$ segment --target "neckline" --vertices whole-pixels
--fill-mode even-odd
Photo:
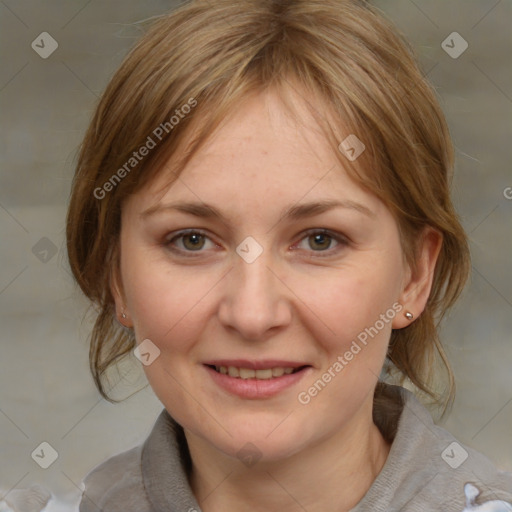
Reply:
[[[182,427],[171,416],[164,408],[159,415],[149,436],[143,444],[142,455],[142,476],[148,499],[155,511],[181,512],[193,508],[200,509],[189,483],[188,475],[191,467],[190,456]],[[416,418],[425,430],[433,422],[429,413],[410,391],[399,386],[385,384],[382,393],[383,400],[375,401],[373,418],[375,423],[385,438],[391,440],[391,447],[383,467],[362,499],[352,510],[356,512],[366,504],[378,498],[382,500],[387,488],[391,501],[393,490],[389,488],[399,467],[403,467],[404,461],[413,456],[415,447],[410,444],[411,435],[418,436],[418,422],[412,420]],[[391,415],[384,412],[386,406],[391,406]]]

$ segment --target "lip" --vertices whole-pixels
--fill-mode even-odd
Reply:
[[[279,367],[298,368],[302,366],[311,366],[307,363],[303,362],[279,360],[275,359],[269,359],[256,361],[252,361],[241,359],[215,359],[217,360],[205,361],[203,364],[211,366],[224,366],[228,367],[231,366],[240,368],[244,368],[256,370],[259,370]]]
[[[270,360],[260,361],[234,360],[217,360],[205,363],[204,362],[203,366],[210,376],[213,382],[225,391],[244,399],[264,399],[272,397],[282,392],[296,384],[312,371],[312,366],[302,363],[287,361]],[[209,366],[231,366],[254,369],[254,370],[279,367],[297,368],[302,367],[299,371],[270,379],[255,379],[257,378],[244,379],[232,377],[219,373]]]

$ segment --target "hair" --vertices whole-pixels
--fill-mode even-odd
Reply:
[[[73,181],[66,227],[68,257],[74,277],[98,312],[90,338],[90,369],[101,396],[114,403],[106,389],[107,370],[128,355],[136,345],[134,333],[118,324],[109,283],[118,269],[122,202],[170,164],[174,180],[219,124],[249,96],[273,87],[286,100],[285,91],[295,90],[303,98],[345,168],[356,181],[384,202],[397,221],[405,260],[414,268],[418,242],[425,227],[429,226],[442,234],[442,246],[434,271],[432,288],[424,311],[410,326],[392,331],[387,356],[390,375],[413,384],[415,388],[446,408],[454,394],[454,377],[437,333],[440,320],[461,293],[469,273],[470,263],[467,239],[450,199],[450,186],[454,163],[454,152],[447,124],[433,89],[422,74],[411,46],[382,13],[362,0],[193,0],[155,19],[116,71],[99,101],[82,144]],[[365,143],[365,151],[352,162],[337,147],[351,133]],[[135,159],[134,150],[152,145],[143,158]],[[375,400],[383,389],[377,384]]]

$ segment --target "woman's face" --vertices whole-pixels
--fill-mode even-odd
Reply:
[[[384,204],[350,179],[309,115],[297,100],[303,123],[295,124],[273,92],[252,97],[210,138],[163,196],[156,191],[170,177],[163,172],[154,182],[131,197],[123,207],[121,238],[121,293],[114,291],[119,312],[124,307],[139,343],[146,339],[142,348],[144,368],[152,388],[171,415],[190,433],[231,456],[243,455],[249,442],[268,460],[277,460],[318,444],[342,431],[349,434],[370,426],[373,391],[385,358],[391,329],[403,326],[403,314],[408,305],[406,289],[409,272],[404,266],[397,225]]]

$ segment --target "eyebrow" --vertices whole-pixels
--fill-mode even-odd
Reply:
[[[375,213],[362,204],[351,200],[323,200],[319,201],[311,202],[296,205],[292,205],[285,209],[280,219],[297,220],[321,214],[335,208],[343,208],[353,210],[372,218],[376,217]],[[226,223],[228,222],[226,216],[213,206],[206,203],[185,202],[182,201],[165,204],[158,204],[151,207],[142,212],[140,216],[144,219],[157,213],[175,210],[202,218],[216,218]]]

